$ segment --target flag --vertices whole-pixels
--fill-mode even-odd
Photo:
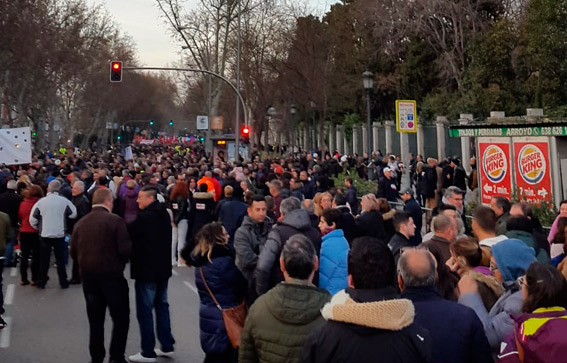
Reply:
[[[0,164],[13,165],[31,163],[32,155],[31,133],[29,127],[24,127],[22,128],[0,129]]]

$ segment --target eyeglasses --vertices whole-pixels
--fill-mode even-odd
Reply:
[[[496,264],[491,261],[489,267],[491,272],[494,273],[497,269],[498,271],[498,268]]]

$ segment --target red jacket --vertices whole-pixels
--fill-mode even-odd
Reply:
[[[34,197],[30,199],[27,198],[23,200],[19,207],[18,215],[21,225],[20,232],[27,233],[37,233],[38,231],[31,226],[29,222],[29,216],[31,212],[32,208],[37,202],[40,198]]]

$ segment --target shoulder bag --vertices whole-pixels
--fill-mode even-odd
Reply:
[[[247,308],[244,300],[238,305],[234,307],[226,309],[223,309],[213,294],[208,285],[205,278],[202,266],[199,270],[205,287],[218,309],[221,311],[227,334],[233,348],[238,349],[240,346],[241,338],[241,334],[247,315]]]

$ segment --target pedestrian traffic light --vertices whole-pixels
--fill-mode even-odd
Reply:
[[[199,140],[201,143],[205,141],[205,137],[203,136],[202,135],[199,139]]]
[[[169,126],[173,126],[174,124],[174,123],[171,119],[169,122]]]
[[[110,76],[110,81],[113,82],[121,82],[122,80],[122,62],[118,61],[113,61],[112,63],[111,61]]]
[[[37,137],[37,132],[34,131],[32,134],[32,137]]]
[[[149,125],[152,126],[155,124],[154,120],[150,120]]]
[[[117,137],[117,141],[118,139],[120,141],[121,139],[121,135],[118,135]]]
[[[250,133],[250,127],[248,126],[243,126],[241,130],[241,139],[243,143],[247,144],[249,143]]]

